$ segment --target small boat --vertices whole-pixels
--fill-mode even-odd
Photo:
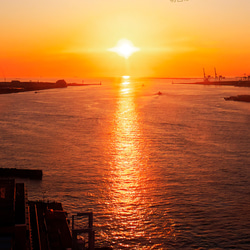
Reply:
[[[246,102],[250,102],[250,95],[239,95],[235,96],[225,97],[223,98],[227,101],[239,101]]]

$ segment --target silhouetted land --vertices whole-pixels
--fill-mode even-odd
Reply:
[[[250,87],[250,80],[229,80],[213,81],[209,81],[203,80],[205,81],[195,82],[179,83],[172,83],[175,84],[195,84],[208,85],[212,85],[227,86],[244,87]]]
[[[33,91],[49,89],[58,88],[65,88],[67,87],[67,83],[63,80],[59,80],[55,82],[23,82],[16,80],[9,82],[0,82],[0,94],[16,93],[28,91]]]
[[[211,85],[226,86],[245,87],[250,87],[250,76],[248,76],[248,78],[237,80],[227,80],[211,81],[206,78],[202,81],[198,82],[177,83],[172,83],[175,84],[195,84],[200,85],[198,84],[205,85]],[[246,102],[250,102],[250,95],[238,95],[236,96],[232,96],[223,98],[227,101],[237,101]]]

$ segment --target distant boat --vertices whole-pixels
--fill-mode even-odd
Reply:
[[[246,102],[250,102],[250,95],[239,95],[235,96],[225,97],[223,98],[227,101],[239,101]]]

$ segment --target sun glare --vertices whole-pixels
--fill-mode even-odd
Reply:
[[[134,53],[140,50],[140,49],[134,46],[132,42],[126,39],[123,39],[119,40],[116,46],[107,50],[114,52],[115,52],[121,56],[122,56],[127,59],[128,58]]]
[[[129,79],[131,77],[127,75],[125,75],[121,77],[124,79]]]

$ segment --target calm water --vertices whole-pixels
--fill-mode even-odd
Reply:
[[[40,169],[44,171],[43,181],[26,181],[30,200],[40,199],[60,201],[70,214],[82,211],[93,211],[97,242],[118,249],[250,249],[250,103],[224,101],[223,97],[240,94],[250,94],[250,89],[246,88],[182,85],[172,85],[169,80],[104,80],[102,86],[73,87],[43,91],[4,95],[0,95],[0,160],[0,167],[10,167]],[[155,95],[160,90],[163,95]]]

